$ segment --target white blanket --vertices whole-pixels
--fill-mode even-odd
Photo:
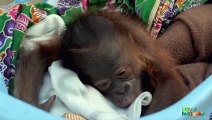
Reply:
[[[140,118],[140,115],[142,110],[142,106],[145,106],[151,103],[152,97],[150,93],[148,92],[144,92],[139,95],[136,99],[128,108],[124,109],[119,108],[117,107],[106,98],[97,90],[91,86],[87,85],[84,85],[79,79],[77,75],[77,74],[70,70],[64,68],[60,65],[60,61],[57,61],[53,63],[49,69],[50,78],[46,77],[44,85],[42,87],[40,97],[41,100],[45,100],[49,98],[50,96],[55,94],[57,97],[55,103],[50,111],[53,115],[54,114],[61,116],[65,113],[72,113],[80,115],[88,119],[93,120],[128,120],[126,119],[134,120]]]

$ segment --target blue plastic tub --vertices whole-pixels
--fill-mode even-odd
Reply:
[[[212,114],[212,75],[207,79],[184,98],[175,104],[162,111],[149,115],[141,118],[141,120],[211,120],[212,118],[210,119],[209,119]],[[6,91],[6,89],[3,82],[1,82],[0,89],[0,120],[63,120],[62,118],[55,116],[36,108],[13,97],[8,95]],[[190,116],[190,112],[194,113],[196,113],[191,115],[198,115],[196,116]],[[187,108],[192,108],[192,110],[191,111]],[[0,78],[3,78],[1,76],[0,74]],[[2,79],[0,81],[4,81]]]

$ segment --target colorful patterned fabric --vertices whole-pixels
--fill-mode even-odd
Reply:
[[[58,6],[54,7],[48,4],[44,3],[30,4],[31,3],[18,4],[6,10],[0,10],[0,71],[3,75],[6,86],[12,86],[15,69],[16,59],[19,51],[19,47],[27,29],[28,28],[36,24],[46,17],[47,15],[52,14],[58,14],[63,19],[66,24],[72,21],[80,14],[87,14],[91,12],[96,12],[101,10],[114,11],[119,11],[127,13],[133,15],[137,15],[147,26],[147,30],[152,34],[153,38],[155,38],[164,31],[175,16],[181,12],[192,7],[200,5],[208,0],[58,0]]]
[[[155,39],[158,35],[162,34],[169,25],[170,23],[174,18],[176,16],[180,13],[190,8],[204,4],[207,0],[161,0],[160,3],[160,4],[155,17],[154,20],[151,30],[151,34]]]
[[[87,120],[81,116],[76,114],[66,113],[61,117],[67,118],[65,119],[76,120]]]
[[[49,14],[53,14],[52,13],[56,14],[56,12],[55,8],[49,5],[44,3],[42,4],[33,5],[29,3],[24,3],[26,4],[18,4],[4,11],[0,9],[0,72],[3,74],[5,83],[8,88],[9,84],[9,81],[13,79],[15,70],[15,67],[17,55],[19,51],[19,46],[24,36],[27,29],[28,28],[33,25],[37,23],[43,19]]]
[[[132,2],[129,0],[71,0],[71,2],[67,0],[59,0],[58,5],[58,9],[59,13],[65,22],[66,23],[67,23],[74,20],[76,16],[72,16],[77,14],[76,13],[79,15],[80,14],[86,14],[92,12],[97,12],[101,10],[114,11],[119,11],[124,12],[130,14],[134,14],[133,2]]]

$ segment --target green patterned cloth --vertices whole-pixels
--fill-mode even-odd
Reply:
[[[13,81],[15,70],[16,59],[19,51],[19,47],[27,29],[28,28],[33,25],[34,25],[46,17],[47,15],[52,14],[57,14],[57,9],[54,7],[44,3],[37,4],[33,5],[29,3],[25,3],[27,4],[18,4],[4,11],[0,9],[0,72],[3,74],[5,83],[8,88],[9,85],[10,81]],[[12,84],[10,84],[10,85],[14,85]]]
[[[195,7],[203,4],[208,1],[206,0],[160,0],[160,3],[158,8],[155,14],[154,18],[149,19],[150,22],[151,20],[151,26],[148,26],[148,30],[151,34],[153,38],[156,38],[163,33],[175,17],[176,16],[180,13],[184,11],[193,7]]]

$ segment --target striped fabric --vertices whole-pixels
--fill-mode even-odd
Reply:
[[[63,116],[64,118],[72,120],[87,120],[81,116],[80,116],[76,114],[65,113]]]

